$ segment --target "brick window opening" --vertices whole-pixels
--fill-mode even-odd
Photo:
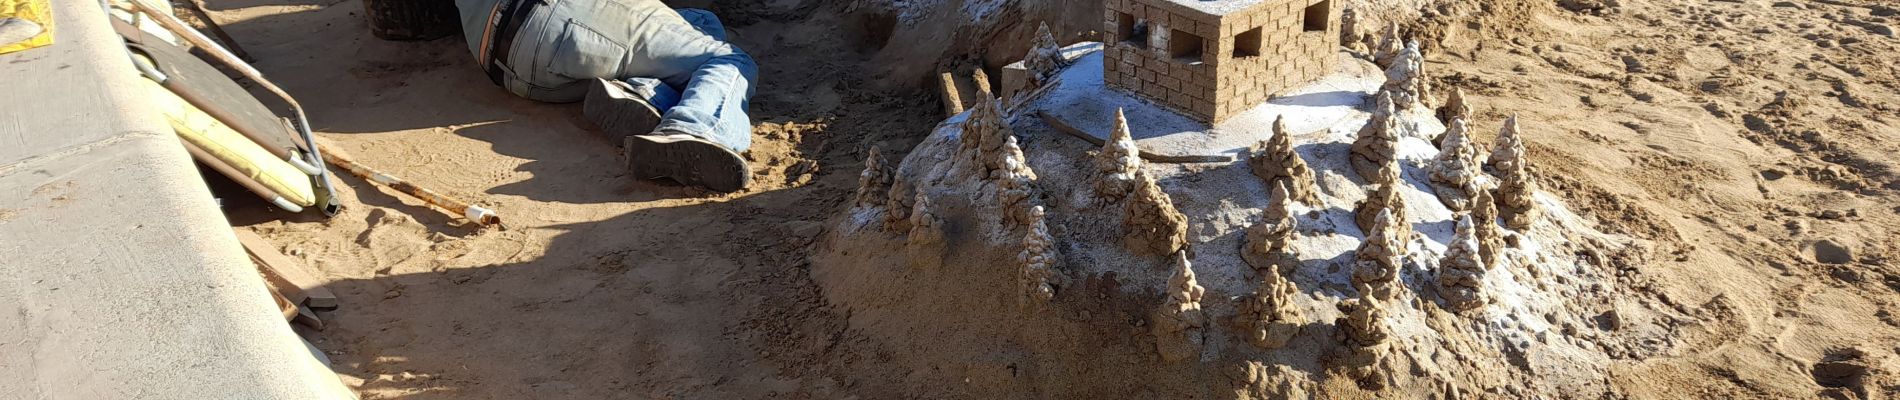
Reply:
[[[1203,40],[1198,36],[1179,30],[1171,30],[1168,42],[1168,54],[1178,61],[1193,63],[1201,62]]]
[[[1139,20],[1132,15],[1127,13],[1118,13],[1117,18],[1117,37],[1120,41],[1145,47],[1147,34],[1147,21],[1143,20]]]
[[[1309,32],[1321,32],[1326,31],[1329,24],[1331,5],[1331,0],[1323,0],[1304,8],[1304,31]]]
[[[1236,35],[1233,42],[1234,46],[1232,56],[1236,58],[1255,57],[1261,55],[1262,45],[1262,28],[1258,27]]]

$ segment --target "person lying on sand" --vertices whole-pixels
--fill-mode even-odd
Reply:
[[[639,178],[666,178],[723,192],[742,190],[749,183],[750,173],[740,154],[751,145],[751,124],[745,109],[756,85],[757,67],[752,57],[727,41],[723,26],[709,10],[669,8],[658,0],[456,0],[469,48],[492,82],[517,95],[537,101],[560,103],[583,102],[583,115],[623,148],[627,169]]]

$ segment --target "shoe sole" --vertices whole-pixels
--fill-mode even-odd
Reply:
[[[610,82],[598,79],[592,83],[582,104],[584,117],[597,126],[613,144],[622,144],[627,136],[650,134],[659,123],[662,117],[656,109],[646,102],[633,97],[624,91],[609,89]]]
[[[640,178],[669,178],[687,185],[702,186],[715,191],[730,192],[741,190],[749,183],[750,175],[742,158],[737,154],[717,144],[697,138],[634,135],[625,137],[626,162],[629,172]]]

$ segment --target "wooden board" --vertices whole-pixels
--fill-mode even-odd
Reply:
[[[267,280],[284,291],[283,295],[294,303],[320,309],[334,308],[338,306],[335,295],[305,269],[301,262],[279,252],[273,244],[253,232],[243,229],[233,229],[239,241],[261,267]]]

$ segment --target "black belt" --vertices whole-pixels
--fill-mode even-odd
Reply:
[[[541,0],[501,0],[496,9],[493,20],[495,25],[488,42],[490,59],[484,66],[488,76],[495,84],[504,86],[502,66],[507,62],[511,48],[517,33],[535,6],[540,5]]]

